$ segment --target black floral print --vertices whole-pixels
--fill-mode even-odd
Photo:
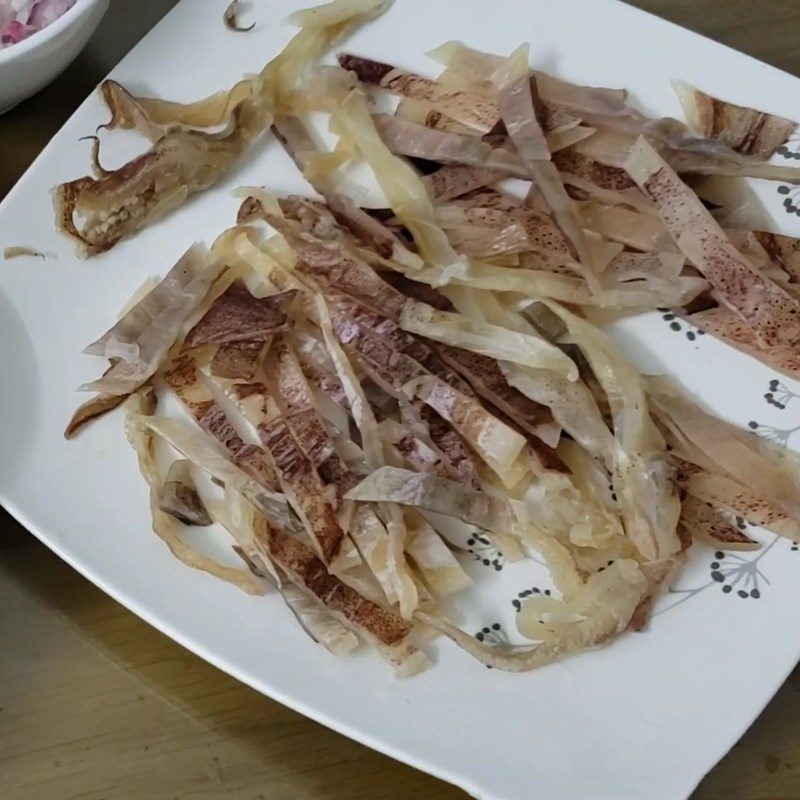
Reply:
[[[519,592],[516,598],[512,600],[512,605],[516,612],[521,611],[523,600],[533,595],[538,595],[551,596],[551,590],[547,589],[543,590],[535,586]]]
[[[777,378],[769,381],[768,390],[763,397],[768,404],[779,410],[785,410],[794,399],[800,396],[787,387],[787,385]]]
[[[501,571],[505,563],[505,558],[503,554],[492,540],[485,533],[476,533],[471,535],[467,542],[467,548],[474,558],[479,561],[485,566],[492,567],[497,571]]]
[[[496,622],[488,626],[484,627],[474,635],[479,642],[489,645],[510,647],[511,643],[501,623]]]
[[[787,141],[786,143],[777,149],[776,154],[781,156],[789,160],[800,160],[800,152],[796,149],[800,143],[800,134],[794,133]]]
[[[683,333],[687,340],[696,343],[699,337],[705,335],[704,331],[698,329],[679,317],[677,312],[673,310],[662,308],[657,309],[661,314],[663,321],[668,323],[671,331],[678,333]]]
[[[794,434],[800,429],[800,425],[784,428],[760,423],[754,420],[748,421],[748,428],[764,438],[782,447],[786,447]]]
[[[800,187],[785,185],[780,185],[777,190],[779,194],[783,196],[783,207],[785,212],[793,215],[800,216]]]

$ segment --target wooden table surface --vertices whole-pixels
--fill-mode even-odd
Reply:
[[[455,800],[466,796],[459,790],[376,753],[310,721],[247,688],[183,649],[117,604],[59,560],[0,510],[0,800],[181,800],[231,798],[242,800]],[[89,47],[52,86],[0,119],[0,199],[5,194],[84,97],[137,40],[173,5],[173,0],[112,0],[110,10]],[[692,800],[797,800],[800,796],[800,674],[798,670],[732,752],[705,780]],[[796,0],[637,0],[633,3],[800,76],[800,2]],[[714,702],[726,702],[722,696],[697,713],[714,713]]]

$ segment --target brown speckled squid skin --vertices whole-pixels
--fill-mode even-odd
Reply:
[[[678,486],[689,495],[711,506],[715,509],[739,516],[750,523],[786,536],[788,531],[787,525],[797,528],[797,524],[789,519],[786,514],[738,483],[728,476],[712,473],[692,463],[676,458],[675,462],[678,467]]]
[[[418,411],[421,418],[425,424],[431,441],[444,456],[448,467],[463,484],[472,488],[478,488],[480,484],[480,477],[472,456],[469,449],[459,435],[447,421],[432,408],[420,404]]]
[[[702,331],[717,338],[738,350],[754,357],[763,363],[794,379],[800,379],[800,350],[794,346],[782,347],[774,346],[766,348],[762,347],[752,329],[734,310],[720,306],[688,315],[687,319]]]
[[[551,411],[545,406],[536,403],[508,384],[496,360],[479,354],[446,345],[440,344],[437,349],[441,356],[470,383],[475,391],[496,406],[529,435],[539,437],[542,427],[550,427],[555,425]]]
[[[346,53],[341,53],[337,57],[339,63],[342,68],[348,71],[354,72],[361,82],[373,85],[380,85],[383,79],[395,69],[392,65]]]
[[[567,173],[590,181],[597,186],[603,189],[619,191],[635,188],[636,184],[622,168],[604,164],[574,149],[568,148],[553,154],[552,158],[560,172]]]
[[[735,248],[718,224],[696,196],[644,138],[639,138],[626,165],[631,176],[653,203],[667,229],[687,257],[711,284],[721,302],[738,313],[752,330],[761,347],[792,347],[800,344],[800,303],[782,288],[754,268]]]
[[[266,453],[261,447],[245,444],[234,431],[223,410],[213,400],[199,400],[197,366],[190,354],[184,354],[164,376],[165,381],[182,400],[199,424],[226,447],[234,462],[261,484],[274,489],[280,484],[302,500],[304,514],[309,521],[309,530],[319,542],[322,559],[307,546],[286,533],[272,528],[264,517],[257,516],[259,538],[277,565],[298,585],[333,611],[340,614],[351,624],[361,629],[381,644],[391,646],[398,644],[411,632],[411,626],[395,614],[362,597],[327,570],[325,564],[335,557],[343,536],[318,477],[314,480],[313,466],[300,450],[287,426],[280,417],[260,426],[259,433],[274,465],[267,465]],[[267,397],[267,389],[263,384],[249,383],[236,385],[233,392],[241,399],[261,395]]]
[[[403,352],[416,360],[424,367],[467,396],[481,395],[505,412],[528,433],[535,435],[539,425],[553,425],[552,415],[546,408],[535,403],[507,384],[496,361],[460,350],[461,361],[470,360],[467,366],[450,353],[451,359],[443,358],[443,348],[419,340],[391,326],[389,320],[366,312],[364,308],[354,311],[358,320],[380,333],[391,336]],[[320,281],[328,294],[337,292],[381,310],[382,314],[394,321],[398,320],[408,296],[391,285],[391,278],[397,279],[397,274],[389,273],[382,278],[368,265],[363,263],[339,243],[313,241],[299,235],[286,221],[270,218],[286,238],[301,260],[297,268]],[[447,438],[446,447],[440,447],[450,467],[461,477],[471,484],[477,479],[473,472],[465,472],[468,462],[463,457],[461,440],[455,434],[455,440]],[[423,284],[406,281],[404,285],[411,293],[427,291],[426,299],[434,304],[448,301],[439,293]],[[481,388],[477,388],[470,376],[476,379]],[[441,427],[437,424],[437,429],[445,440]],[[470,375],[462,374],[468,365]],[[560,238],[560,232],[555,227],[554,232]],[[443,422],[437,413],[436,420]]]
[[[264,341],[271,336],[288,329],[290,323],[286,312],[298,292],[293,290],[261,298],[255,298],[241,281],[235,281],[211,306],[204,316],[188,333],[185,339],[185,347],[192,348],[208,344],[230,344],[257,341]]]
[[[265,341],[243,341],[231,344],[225,344],[220,346],[212,358],[209,366],[211,374],[216,377],[247,381],[252,378],[265,352],[270,348],[271,338]]]
[[[336,488],[337,497],[342,497],[358,480],[344,464],[336,451],[330,433],[317,409],[311,391],[296,355],[284,337],[279,337],[272,348],[266,369],[276,389],[275,398],[281,409],[283,417],[297,443],[308,458],[325,484]]]
[[[158,500],[159,509],[187,525],[208,526],[212,524],[212,520],[197,489],[191,473],[191,461],[179,458],[171,463],[159,491]]]
[[[259,437],[265,449],[269,453],[278,475],[280,486],[292,501],[318,548],[322,560],[327,564],[331,563],[338,554],[345,535],[337,520],[332,502],[325,490],[325,486],[310,460],[302,451],[284,420],[279,417],[258,427]]]
[[[789,276],[790,281],[800,284],[800,239],[784,235],[761,231],[753,232],[757,240],[766,251],[771,259]]]
[[[278,485],[278,478],[273,467],[262,448],[244,442],[237,434],[224,411],[214,399],[209,389],[200,379],[197,363],[191,354],[183,354],[162,376],[164,381],[178,397],[198,424],[227,450],[233,463],[237,465],[261,486],[274,492]]]
[[[691,535],[704,541],[713,547],[731,550],[751,550],[760,548],[760,544],[735,525],[730,522],[727,518],[710,504],[689,495],[683,500],[679,525],[685,528]]]
[[[724,101],[687,86],[681,97],[688,116],[694,120],[700,134],[724,143],[737,152],[747,155],[754,155],[766,159],[770,158],[776,151],[797,130],[797,123],[787,119],[751,108]]]
[[[469,192],[495,183],[505,177],[502,172],[485,168],[465,165],[451,164],[446,164],[431,174],[426,176],[422,179],[437,202],[443,202],[463,195]]]
[[[482,133],[488,133],[493,130],[499,121],[500,115],[497,105],[493,100],[465,91],[447,89],[435,81],[413,73],[405,72],[390,65],[350,54],[343,53],[338,55],[339,64],[344,69],[354,73],[358,79],[364,83],[378,86],[390,92],[413,99],[431,102],[442,112],[457,122]]]
[[[126,400],[126,395],[99,394],[81,405],[75,412],[69,422],[64,434],[65,438],[71,439],[87,424],[93,420],[116,408]]]
[[[364,598],[328,571],[324,563],[306,546],[294,538],[272,528],[262,518],[258,521],[262,526],[261,535],[275,563],[288,574],[296,584],[324,603],[327,608],[342,615],[352,624],[362,629],[383,645],[390,646],[399,644],[411,631],[411,625],[396,614]]]

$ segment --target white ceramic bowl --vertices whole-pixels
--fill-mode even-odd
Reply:
[[[97,27],[109,4],[109,0],[78,0],[76,4],[52,24],[23,41],[0,50],[0,113],[4,112],[41,89],[57,77],[81,51]]]

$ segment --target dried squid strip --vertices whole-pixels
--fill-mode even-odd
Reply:
[[[619,560],[607,569],[591,577],[586,585],[587,598],[584,618],[567,627],[567,631],[549,638],[528,649],[487,646],[448,621],[424,612],[416,613],[419,619],[444,634],[462,649],[487,666],[512,672],[528,671],[561,659],[573,652],[602,645],[626,628],[646,591],[647,581],[634,560]]]
[[[529,172],[522,160],[513,152],[490,144],[478,138],[451,132],[435,130],[415,122],[384,114],[377,114],[373,117],[376,128],[389,149],[395,154],[425,159],[442,163],[461,164],[496,171],[506,175],[526,179],[530,177]]]
[[[236,106],[251,95],[255,89],[254,82],[250,79],[242,80],[229,89],[220,91],[200,100],[188,103],[179,103],[156,98],[135,96],[119,83],[107,78],[99,87],[101,97],[111,113],[111,119],[99,129],[134,129],[154,143],[171,127],[198,129],[215,128],[226,124]]]
[[[682,251],[710,282],[721,300],[745,320],[761,343],[770,346],[791,346],[800,343],[800,303],[783,289],[759,272],[739,253],[702,203],[644,138],[639,138],[625,168],[655,205],[666,227]]]
[[[382,337],[360,324],[357,319],[338,306],[333,306],[330,311],[337,339],[344,345],[357,351],[366,364],[387,387],[402,397],[410,386],[416,386],[414,392],[417,397],[451,423],[464,439],[487,464],[504,480],[512,480],[517,474],[515,460],[525,445],[525,439],[484,409],[474,397],[465,395],[457,388],[434,376],[411,357],[400,352]]]
[[[301,590],[318,599],[348,627],[353,627],[374,643],[388,649],[381,654],[389,656],[391,661],[396,662],[398,676],[404,677],[414,674],[427,666],[427,661],[419,650],[409,644],[408,639],[412,629],[410,624],[394,613],[361,596],[335,576],[330,574],[323,563],[311,550],[300,542],[264,524],[263,539],[273,560]]]
[[[428,305],[409,299],[404,306],[399,325],[405,330],[448,345],[460,347],[502,361],[515,363],[532,368],[551,370],[562,373],[570,380],[577,380],[577,369],[568,356],[541,336],[511,331],[499,326],[473,320],[466,316],[451,312],[439,311]]]
[[[231,461],[265,489],[272,492],[277,491],[278,479],[274,468],[262,447],[245,442],[234,427],[224,409],[216,400],[207,383],[203,379],[195,359],[190,353],[185,353],[174,361],[161,377],[165,384],[171,388],[200,427],[224,447]]]
[[[336,68],[321,68],[309,88],[314,107],[328,112],[339,130],[353,142],[373,172],[395,214],[412,235],[417,246],[420,256],[432,264],[445,276],[463,269],[465,259],[454,251],[443,232],[436,223],[434,207],[425,185],[412,167],[390,151],[381,138],[375,127],[367,99],[350,74]]]
[[[356,481],[337,453],[332,437],[315,405],[313,395],[297,358],[285,338],[281,337],[275,342],[265,366],[265,371],[276,390],[274,395],[286,424],[299,445],[314,466],[323,482],[336,488],[337,496],[345,494]]]
[[[190,470],[190,462],[185,459],[176,459],[170,466],[162,484],[158,500],[158,505],[161,510],[188,525],[207,526],[211,524],[212,520],[198,492]]]
[[[774,263],[788,275],[791,282],[800,284],[800,239],[793,237],[762,231],[756,231],[754,235]]]
[[[760,548],[760,544],[751,538],[743,531],[717,511],[713,506],[689,495],[682,504],[679,526],[685,529],[692,537],[720,550],[756,550]]]
[[[648,391],[658,417],[668,428],[677,452],[690,448],[690,460],[695,461],[695,452],[701,454],[702,463],[697,464],[728,476],[782,512],[792,520],[800,520],[800,484],[797,477],[797,457],[757,437],[753,432],[744,431],[707,413],[693,403],[665,379],[649,379]]]
[[[442,202],[465,194],[473,190],[493,184],[505,177],[504,172],[481,167],[458,164],[446,164],[432,174],[425,176],[422,180],[424,185],[429,188],[431,194],[438,201]]]
[[[455,90],[442,86],[435,81],[412,73],[405,72],[390,65],[350,54],[342,53],[337,56],[342,69],[353,72],[363,83],[375,85],[390,92],[426,102],[452,119],[480,132],[487,133],[493,129],[499,120],[499,111],[496,104],[493,100],[461,90]]]
[[[703,136],[720,141],[735,151],[748,155],[755,155],[768,160],[777,150],[797,129],[799,123],[777,116],[717,99],[681,81],[673,81],[673,86],[680,100],[690,126]]]
[[[508,383],[499,364],[495,360],[461,348],[441,345],[437,350],[444,360],[465,377],[476,392],[494,405],[517,425],[530,434],[537,437],[550,447],[554,447],[558,444],[561,428],[555,423],[553,415],[547,406],[535,402]]]
[[[516,501],[505,500],[464,486],[431,474],[424,474],[387,466],[374,472],[363,480],[347,494],[348,499],[366,502],[390,502],[455,517],[482,529],[504,533],[513,533],[518,530],[520,524],[519,517],[526,517],[525,505]]]
[[[406,545],[407,530],[404,518],[399,508],[389,502],[376,506],[383,519],[369,517],[369,512],[358,509],[358,519],[372,531],[372,562],[386,560],[386,578],[392,590],[391,594],[396,597],[403,617],[409,619],[419,601],[418,591],[403,553]],[[327,304],[319,295],[316,301],[318,312],[318,321],[340,382],[345,393],[350,411],[361,437],[366,466],[371,470],[379,469],[386,462],[383,444],[378,434],[377,423],[373,409],[356,375],[352,362],[337,338]],[[359,548],[367,560],[367,531],[362,527]],[[386,534],[386,539],[376,525],[376,520]],[[383,552],[374,552],[375,545]]]
[[[260,298],[255,298],[242,281],[236,280],[211,305],[202,318],[186,335],[184,346],[190,348],[211,344],[224,345],[256,341],[265,342],[273,335],[288,330],[290,323],[287,312],[297,292],[293,290]]]
[[[259,438],[264,449],[268,453],[272,468],[276,474],[279,485],[306,528],[325,563],[332,563],[340,552],[345,535],[336,517],[335,499],[325,485],[311,460],[303,451],[275,405],[275,400],[263,383],[235,384],[230,391],[232,397],[243,410],[246,403],[253,415],[250,420],[257,424]]]
[[[96,179],[88,176],[59,185],[56,189],[54,198],[57,227],[76,241],[81,255],[90,256],[107,251],[122,239],[133,235],[181,205],[192,195],[205,190],[220,180],[249,144],[269,123],[269,115],[260,104],[246,97],[233,109],[228,127],[219,133],[176,129],[170,130],[157,140],[150,150],[121,167]]]
[[[547,302],[548,307],[565,322],[573,339],[583,352],[609,400],[613,417],[615,441],[613,461],[613,481],[627,535],[645,559],[652,561],[671,558],[681,549],[676,530],[681,505],[675,490],[664,440],[650,416],[645,390],[640,376],[603,332],[555,303]]]
[[[527,48],[510,57],[501,75],[494,75],[499,85],[498,97],[502,117],[511,138],[520,156],[525,163],[538,190],[551,210],[558,225],[570,244],[570,250],[580,265],[580,272],[593,292],[598,288],[596,273],[599,269],[594,253],[590,248],[583,231],[577,210],[567,192],[551,157],[546,140],[537,116],[537,108],[540,104],[536,80],[529,74]]]
[[[223,101],[209,99],[193,106],[203,115],[211,105],[216,113],[224,115],[231,96],[239,99],[226,117],[224,131],[210,132],[171,123],[147,152],[97,179],[86,176],[57,186],[54,197],[57,227],[76,241],[82,255],[92,256],[110,249],[123,238],[133,235],[181,205],[191,196],[207,189],[221,179],[252,142],[270,126],[275,113],[283,113],[292,101],[297,81],[308,65],[322,55],[331,44],[353,27],[370,19],[384,9],[383,0],[333,0],[329,5],[295,13],[294,18],[302,27],[281,53],[269,62],[256,77],[241,89],[234,88]],[[121,114],[112,113],[112,123],[130,127],[136,124],[144,125],[151,137],[156,134],[153,109],[127,95]],[[163,118],[184,118],[191,113],[178,104],[161,108]]]
[[[254,577],[250,572],[224,566],[204,555],[185,543],[178,533],[177,523],[173,516],[161,510],[159,506],[160,481],[155,464],[153,448],[153,431],[141,423],[141,418],[148,415],[143,407],[142,398],[137,394],[132,396],[126,411],[126,431],[129,441],[137,454],[140,469],[148,484],[150,492],[150,502],[154,531],[164,542],[175,556],[184,563],[235,585],[250,594],[260,595],[266,591],[264,582]]]
[[[120,318],[116,324],[99,339],[85,349],[85,353],[106,357],[110,362],[110,366],[101,378],[81,388],[99,391],[98,395],[80,406],[73,415],[65,432],[65,438],[71,438],[88,422],[115,408],[130,394],[149,380],[159,369],[179,335],[182,326],[209,290],[220,269],[218,265],[209,265],[205,252],[199,245],[193,245],[158,284]]]
[[[738,313],[722,305],[687,315],[687,320],[704,332],[712,335],[736,349],[753,357],[765,364],[790,377],[800,380],[800,354],[795,346],[776,346],[764,347],[752,329]]]
[[[122,394],[116,395],[102,393],[80,405],[73,414],[64,432],[65,438],[71,439],[87,424],[121,405],[126,399],[126,395]]]
[[[346,655],[358,647],[359,641],[354,633],[339,622],[320,600],[310,597],[289,581],[285,582],[277,589],[301,626],[311,638],[336,656]]]
[[[418,266],[419,258],[410,252],[394,234],[368,213],[356,205],[352,199],[338,190],[330,179],[308,176],[309,160],[317,151],[316,145],[304,122],[296,116],[279,116],[274,121],[272,130],[297,166],[307,177],[312,186],[324,199],[331,213],[339,223],[349,230],[362,244],[385,258],[390,258],[410,266]]]
[[[209,437],[186,424],[162,417],[140,415],[136,421],[161,438],[215,481],[240,494],[275,526],[296,536],[304,535],[303,527],[288,505],[285,496],[265,487],[234,462],[230,454]]]
[[[680,484],[688,494],[718,510],[738,516],[750,523],[791,539],[800,540],[800,522],[793,520],[776,507],[730,477],[717,471],[708,471],[688,462],[682,462]]]

